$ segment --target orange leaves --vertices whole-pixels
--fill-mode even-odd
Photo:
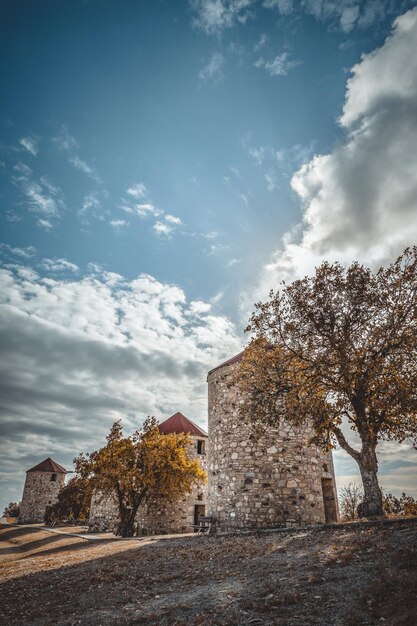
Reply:
[[[198,461],[187,458],[187,447],[190,442],[187,434],[160,434],[155,418],[148,418],[140,431],[136,431],[131,437],[124,437],[120,421],[114,423],[107,438],[107,445],[86,457],[82,455],[76,460],[78,469],[84,476],[89,478],[94,488],[101,494],[116,495],[124,535],[128,536],[133,531],[134,515],[142,502],[163,498],[173,498],[190,491],[195,483],[206,480],[206,476]]]
[[[323,262],[314,275],[283,286],[280,292],[271,292],[268,301],[256,304],[248,329],[254,333],[254,338],[247,349],[236,376],[245,398],[240,410],[242,417],[259,424],[273,425],[283,418],[297,424],[308,419],[314,427],[314,442],[327,450],[335,441],[358,462],[364,484],[365,497],[363,511],[374,514],[382,512],[382,500],[376,476],[377,470],[376,445],[381,438],[402,441],[409,437],[417,445],[417,247],[407,248],[395,263],[374,273],[357,262],[346,268],[339,263]],[[347,419],[352,429],[358,433],[362,444],[360,452],[351,447],[340,428],[343,419]]]
[[[304,417],[313,420],[318,438],[328,440],[332,430],[336,433],[342,418],[347,418],[354,429],[377,438],[403,439],[407,437],[417,439],[417,289],[417,247],[407,249],[393,264],[374,273],[357,262],[346,268],[339,263],[324,262],[316,271],[314,276],[295,281],[270,294],[269,301],[255,305],[249,328],[255,335],[247,350],[238,375],[242,389],[250,397],[241,410],[271,424],[281,416],[276,410],[279,394],[285,404],[288,419],[298,421]]]

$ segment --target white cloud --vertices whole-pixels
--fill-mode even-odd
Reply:
[[[162,211],[156,208],[153,204],[149,203],[144,203],[140,204],[136,204],[134,207],[134,212],[141,217],[146,217],[149,215],[156,217],[160,216],[162,213]]]
[[[102,182],[96,171],[89,165],[84,161],[76,155],[69,159],[69,162],[79,171],[83,173],[89,177],[96,182]]]
[[[168,214],[165,216],[165,220],[172,224],[177,225],[181,225],[182,223],[181,219],[178,217]]]
[[[214,306],[218,305],[223,299],[225,295],[225,290],[221,290],[210,299],[210,303]]]
[[[15,211],[11,210],[7,210],[5,216],[7,221],[14,223],[20,222],[22,220],[22,216],[17,214]]]
[[[215,79],[219,80],[222,76],[222,69],[224,62],[224,58],[222,54],[218,53],[214,53],[206,65],[200,70],[199,74],[199,78],[203,80]]]
[[[272,173],[265,173],[264,176],[267,186],[268,191],[273,191],[276,187],[276,179],[274,174]]]
[[[173,230],[173,226],[171,226],[168,224],[158,221],[153,225],[153,229],[157,235],[160,235],[168,237],[170,236]]]
[[[38,153],[38,138],[33,136],[28,136],[20,139],[19,142],[23,147],[26,150],[31,154],[36,157]]]
[[[48,258],[44,258],[40,266],[49,271],[57,272],[66,271],[70,271],[76,273],[79,271],[79,267],[75,264],[63,258],[53,259]]]
[[[140,199],[145,197],[147,194],[147,190],[146,186],[142,183],[137,183],[128,188],[126,193],[130,196],[136,199]]]
[[[237,23],[245,24],[251,15],[250,9],[255,0],[190,0],[191,7],[195,14],[193,21],[193,25],[209,34],[219,33],[225,29],[233,27]]]
[[[0,270],[0,385],[3,399],[1,407],[1,458],[9,460],[3,472],[3,482],[14,485],[13,499],[19,500],[24,480],[24,471],[49,454],[69,469],[76,454],[102,446],[111,423],[120,417],[128,432],[133,432],[149,414],[163,420],[178,409],[205,428],[207,411],[206,378],[208,370],[241,350],[241,343],[232,324],[226,317],[213,315],[209,303],[198,301],[189,302],[183,290],[176,286],[162,283],[145,274],[129,281],[112,272],[101,272],[97,266],[93,274],[77,279],[44,278],[29,269],[27,273],[8,270]]]
[[[210,246],[210,254],[215,255],[220,254],[228,250],[229,249],[229,245],[227,245],[219,243],[215,243]]]
[[[89,219],[91,215],[99,219],[103,216],[100,198],[97,192],[93,191],[86,195],[83,202],[81,209],[78,210],[78,214],[81,219],[84,223],[88,223]]]
[[[73,167],[90,178],[95,182],[101,184],[102,181],[95,169],[84,160],[80,158],[77,153],[80,147],[77,141],[69,132],[66,126],[62,125],[58,134],[52,140],[60,152],[67,153],[68,161]]]
[[[174,225],[182,224],[180,218],[170,215],[165,215],[165,212],[157,207],[149,201],[150,194],[144,183],[141,182],[133,185],[127,189],[126,194],[131,198],[123,198],[121,203],[119,209],[124,212],[131,215],[135,215],[142,219],[163,217],[169,224],[157,220],[153,225],[154,232],[159,235],[170,237]],[[147,200],[142,202],[134,203],[131,200]]]
[[[313,16],[317,20],[328,24],[333,28],[336,26],[345,32],[350,32],[356,27],[365,29],[378,22],[384,20],[387,16],[395,13],[398,8],[398,4],[389,0],[344,0],[305,0],[301,0],[297,3],[292,0],[264,0],[263,6],[268,9],[275,9],[283,16],[288,15],[296,11],[303,12]]]
[[[351,32],[354,28],[359,17],[359,5],[355,5],[351,6],[345,8],[342,13],[340,17],[340,25],[343,31],[347,33]]]
[[[261,35],[258,42],[255,45],[253,49],[256,53],[257,52],[265,46],[269,40],[268,36],[264,34],[261,34]]]
[[[125,212],[130,214],[134,214],[142,218],[146,218],[150,216],[158,217],[163,213],[161,210],[157,209],[154,205],[150,203],[144,203],[131,205],[124,204],[120,205],[120,209]]]
[[[296,60],[291,60],[289,53],[285,51],[278,55],[271,61],[267,61],[261,57],[254,63],[255,67],[259,68],[263,68],[272,76],[285,76],[293,69],[301,64],[301,62]]]
[[[264,0],[263,5],[264,7],[269,9],[276,8],[278,9],[281,15],[287,15],[291,14],[294,8],[293,4],[293,0]]]
[[[32,257],[36,254],[36,249],[34,246],[20,247],[13,247],[8,244],[4,243],[0,243],[0,250],[4,250],[7,253],[13,256],[17,256],[21,258],[27,259]]]
[[[265,297],[271,287],[277,287],[281,279],[289,280],[310,273],[324,258],[348,263],[356,259],[375,267],[397,256],[405,247],[417,241],[417,105],[417,9],[413,9],[395,20],[393,33],[380,48],[364,55],[359,63],[352,68],[352,75],[347,84],[346,97],[340,123],[347,137],[328,154],[315,156],[294,174],[291,185],[302,201],[304,212],[302,227],[284,235],[281,247],[273,254],[269,263],[263,268],[258,287],[245,303],[247,307],[260,297]]]
[[[58,218],[65,207],[62,190],[51,182],[48,178],[44,176],[40,178],[39,182],[34,180],[31,169],[24,164],[18,163],[14,169],[19,174],[12,179],[14,183],[26,197],[29,210],[42,217],[44,223],[47,217],[50,226],[52,229],[51,218]]]
[[[123,198],[119,208],[122,211],[131,215],[135,215],[143,219],[149,218],[150,217],[157,218],[164,215],[164,211],[154,206],[149,200],[150,193],[144,183],[140,182],[133,185],[127,189],[126,194],[131,197],[127,198]],[[153,228],[159,234],[164,234],[169,235],[168,226],[165,230],[159,226],[160,222],[157,222],[158,226],[154,225]],[[132,200],[142,200],[142,202],[132,202]]]
[[[212,309],[211,304],[201,301],[191,301],[189,309],[191,314],[194,315],[201,315],[207,313]]]
[[[266,155],[266,149],[263,145],[258,147],[253,147],[248,150],[250,156],[254,159],[256,164],[258,165],[262,165]]]
[[[417,484],[415,479],[417,470],[416,452],[407,443],[389,442],[381,442],[378,446],[378,464],[379,482],[384,493],[393,493],[398,496],[403,492],[417,498]],[[361,480],[357,470],[357,465],[349,455],[341,449],[337,449],[334,453],[334,459],[337,474],[336,479],[338,490],[342,486],[354,481],[362,488]],[[355,440],[355,433],[349,433],[350,440]]]
[[[60,151],[68,152],[72,152],[79,149],[79,145],[75,138],[71,135],[65,125],[62,125],[56,137],[55,136],[52,140]]]
[[[203,236],[205,239],[212,240],[217,238],[218,237],[218,233],[215,231],[210,231],[208,232],[203,234]]]
[[[263,0],[262,7],[268,10],[274,10],[281,16],[304,13],[329,26],[333,30],[337,29],[346,33],[350,32],[356,28],[366,29],[375,24],[384,20],[389,16],[397,14],[406,3],[387,0],[302,0],[296,2],[292,0]],[[194,14],[193,25],[210,35],[220,34],[225,30],[240,24],[244,24],[251,18],[255,17],[255,10],[258,4],[253,0],[190,0],[190,5]],[[254,45],[257,52],[263,44]]]
[[[118,229],[128,225],[128,223],[126,220],[120,219],[114,219],[109,222],[112,227],[116,229]]]
[[[37,221],[37,225],[42,228],[46,230],[46,231],[50,231],[54,228],[52,223],[48,220],[40,218],[38,218]]]

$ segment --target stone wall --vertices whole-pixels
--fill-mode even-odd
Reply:
[[[338,515],[332,453],[323,454],[316,446],[308,445],[313,431],[308,424],[299,429],[284,421],[277,429],[270,429],[255,442],[253,442],[251,425],[243,421],[239,414],[239,408],[244,400],[233,381],[233,373],[240,363],[233,363],[213,370],[208,376],[209,412],[208,426],[210,445],[208,476],[208,514],[216,519],[217,530],[222,531],[278,527],[288,527],[337,521]],[[326,500],[323,496],[323,483],[326,491]]]
[[[26,479],[20,509],[19,523],[43,523],[47,506],[54,504],[57,500],[60,489],[64,486],[66,474],[41,471],[31,471],[26,473]],[[53,476],[57,477],[55,481],[51,480]]]
[[[188,533],[193,531],[192,525],[196,524],[196,511],[195,507],[204,507],[204,510],[199,509],[202,514],[206,514],[207,492],[207,484],[194,488],[190,494],[186,494],[174,501],[151,502],[140,509],[136,518],[139,534],[157,534],[180,533]]]
[[[207,514],[207,483],[202,483],[192,489],[191,493],[182,496],[172,501],[164,500],[147,503],[140,507],[136,517],[136,523],[139,534],[160,534],[193,532],[192,526],[195,522],[195,515],[198,510],[203,514]],[[100,494],[95,493],[92,498],[90,512],[89,529],[94,532],[101,532],[114,529],[119,520],[118,507],[115,497],[104,497]],[[188,458],[198,459],[203,469],[207,472],[207,438],[190,436],[190,443],[186,450]],[[197,444],[198,440],[204,440],[205,449],[204,454],[197,454]],[[204,507],[204,510],[200,508],[196,511],[196,507]]]
[[[113,530],[117,524],[119,518],[117,501],[115,497],[107,496],[97,492],[93,492],[90,507],[90,512],[88,526],[90,532],[103,532]]]

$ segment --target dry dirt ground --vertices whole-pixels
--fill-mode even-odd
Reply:
[[[0,624],[25,626],[70,625],[121,626],[125,625],[196,626],[283,625],[287,626],[342,625],[417,626],[417,519],[387,523],[362,524],[236,536],[179,536],[168,538],[118,539],[111,537],[96,541],[50,533],[39,527],[0,526]]]

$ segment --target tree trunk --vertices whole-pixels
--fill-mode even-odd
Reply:
[[[120,510],[120,521],[117,527],[116,534],[125,537],[132,537],[134,534],[134,527],[135,519],[138,508],[138,505],[130,508],[123,508],[123,510]]]
[[[378,463],[375,449],[375,445],[363,442],[363,448],[357,459],[359,465],[364,491],[364,497],[362,502],[358,507],[358,517],[370,517],[383,516],[382,492],[379,485],[377,473],[378,471]]]

